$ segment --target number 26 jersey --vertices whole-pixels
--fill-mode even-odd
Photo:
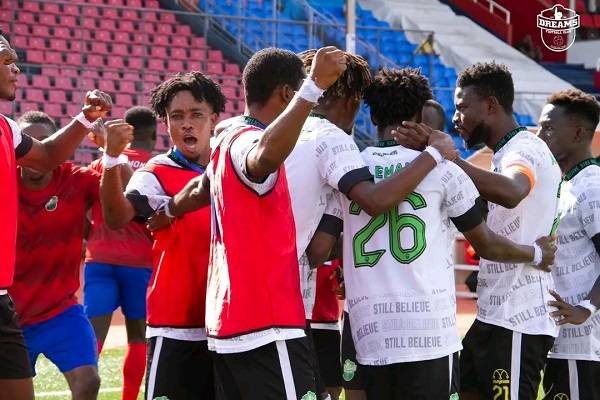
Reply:
[[[454,163],[442,162],[423,180],[406,200],[386,213],[372,218],[356,204],[342,195],[337,196],[343,213],[344,235],[344,276],[346,288],[346,299],[358,363],[365,365],[384,365],[441,358],[460,350],[461,346],[456,326],[456,304],[452,254],[448,231],[451,220],[461,230],[471,229],[483,221],[477,200],[480,195],[469,177]],[[415,159],[420,153],[397,145],[390,147],[368,147],[361,153],[376,182],[396,173]]]

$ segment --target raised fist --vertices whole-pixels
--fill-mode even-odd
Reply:
[[[88,121],[93,122],[100,118],[105,117],[111,109],[113,103],[111,97],[107,94],[99,90],[95,89],[95,90],[87,92],[84,100],[84,104],[82,108],[82,111]]]
[[[121,118],[120,120],[116,120],[108,121],[105,125],[107,134],[106,135],[106,154],[112,157],[118,157],[133,139],[133,126],[124,122]]]
[[[347,66],[347,61],[345,53],[334,46],[322,47],[316,52],[309,75],[310,77],[320,89],[325,90],[335,83],[338,78],[343,74]]]

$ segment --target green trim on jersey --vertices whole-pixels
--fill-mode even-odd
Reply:
[[[493,152],[496,153],[517,134],[522,131],[527,130],[527,128],[523,126],[520,126],[510,131],[502,138],[500,140],[493,148]]]
[[[573,167],[566,173],[565,174],[563,178],[563,181],[569,181],[573,178],[580,172],[587,167],[593,165],[600,166],[600,162],[595,158],[589,158],[580,162]]]
[[[396,140],[390,139],[388,140],[379,140],[377,144],[377,147],[392,147],[400,145],[395,141]]]

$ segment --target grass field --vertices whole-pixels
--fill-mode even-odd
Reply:
[[[55,366],[42,356],[38,361],[36,367],[37,375],[34,380],[36,399],[59,400],[67,400],[71,398],[67,383]],[[100,360],[99,370],[102,382],[98,400],[120,400],[121,396],[122,378],[121,372],[124,349],[109,349],[103,351]],[[541,390],[538,396],[538,400],[543,399],[543,394]],[[143,400],[143,393],[141,393],[137,400]],[[340,400],[343,400],[343,394]]]

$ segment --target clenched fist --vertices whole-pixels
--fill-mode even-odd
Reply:
[[[346,69],[347,60],[343,51],[333,46],[329,46],[321,48],[316,52],[309,75],[310,77],[320,89],[325,90],[335,83],[338,78],[343,74]]]
[[[93,122],[100,118],[105,117],[111,109],[113,103],[111,97],[107,94],[99,90],[95,89],[95,90],[87,92],[84,100],[84,104],[82,108],[82,111],[88,121]]]
[[[117,120],[109,121],[105,124],[107,134],[106,135],[106,154],[112,157],[118,157],[133,139],[133,133],[134,129],[132,125],[126,123],[121,119]]]

